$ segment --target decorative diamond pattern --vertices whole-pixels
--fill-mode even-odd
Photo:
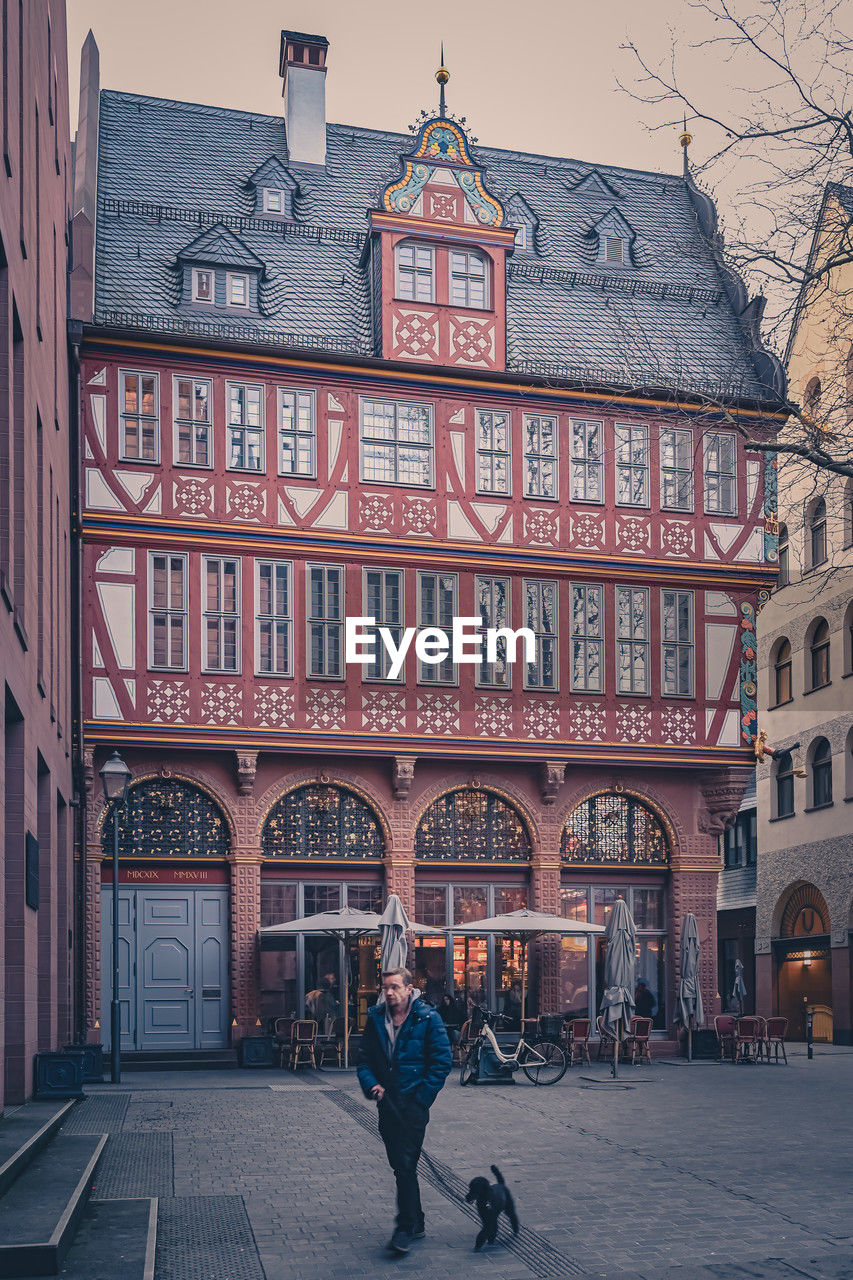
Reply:
[[[241,688],[237,684],[206,684],[202,686],[201,703],[202,721],[236,725],[242,721]]]
[[[196,477],[190,477],[180,482],[175,482],[173,488],[175,509],[190,515],[196,515],[211,511],[212,494],[209,483]]]
[[[693,528],[685,522],[677,521],[664,521],[661,526],[661,549],[675,556],[686,557],[693,554],[695,545]]]
[[[307,727],[320,730],[338,730],[344,728],[346,712],[346,691],[342,689],[320,688],[308,688],[305,697],[305,719]]]
[[[648,521],[638,517],[626,517],[619,520],[617,527],[617,540],[620,547],[626,551],[633,553],[641,553],[650,549],[650,527]]]
[[[403,519],[404,531],[419,534],[427,534],[435,531],[436,525],[436,511],[433,503],[421,498],[404,499],[403,508]]]
[[[435,694],[426,694],[417,698],[417,729],[422,732],[440,734],[458,732],[460,727],[460,707],[458,698],[451,694],[437,693]]]
[[[694,708],[687,706],[672,705],[662,707],[662,735],[664,743],[683,745],[690,745],[696,743],[696,716]]]
[[[438,351],[438,337],[437,332],[438,318],[434,315],[426,315],[416,312],[401,312],[394,322],[395,338],[398,349],[414,357],[435,356]]]
[[[512,702],[510,698],[490,697],[481,697],[476,699],[475,710],[475,723],[476,731],[480,736],[503,737],[511,736],[513,729]]]
[[[617,705],[616,722],[617,736],[621,741],[634,742],[648,740],[651,734],[651,710],[643,704],[637,703],[626,703]]]
[[[263,489],[251,484],[246,483],[228,485],[228,501],[230,514],[236,518],[247,520],[257,520],[266,514],[266,495]]]
[[[488,363],[494,356],[494,327],[491,321],[482,322],[469,318],[456,317],[451,323],[450,330],[451,358],[455,360],[461,359],[466,362],[480,365]]]
[[[362,727],[370,731],[381,732],[399,731],[405,729],[406,709],[405,694],[383,690],[367,692],[362,695]]]
[[[543,700],[530,700],[525,703],[523,714],[524,726],[526,736],[539,739],[556,738],[560,736],[560,706],[555,702]]]
[[[390,531],[393,523],[393,503],[388,497],[381,495],[372,495],[361,499],[359,508],[362,525],[368,529]]]
[[[273,685],[256,685],[254,692],[254,703],[255,719],[258,724],[279,728],[292,727],[294,723],[294,691],[289,686]]]
[[[453,193],[445,193],[431,192],[430,196],[431,214],[432,218],[442,221],[456,221],[458,217],[457,209],[458,205],[457,196]]]
[[[148,684],[147,707],[149,718],[156,723],[182,724],[188,722],[190,706],[188,685],[184,682],[177,682],[162,680],[150,680]]]
[[[559,537],[559,518],[546,511],[540,510],[525,512],[525,532],[530,541],[538,543],[547,543],[557,546]]]
[[[603,526],[603,517],[590,512],[585,512],[571,518],[571,538],[572,544],[580,548],[599,548],[603,546],[604,533]]]
[[[592,703],[584,702],[571,707],[568,712],[569,734],[575,739],[600,742],[605,740],[606,721],[603,704],[596,702]]]

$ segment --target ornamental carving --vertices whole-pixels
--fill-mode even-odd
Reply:
[[[377,817],[364,801],[352,792],[320,781],[297,788],[281,797],[271,810],[263,829],[261,840],[262,853],[268,858],[311,859],[380,859],[385,853],[385,843]]]
[[[564,863],[654,866],[668,866],[670,858],[669,842],[662,821],[635,797],[618,792],[608,792],[591,797],[581,802],[569,816],[563,830],[561,846],[561,858]]]
[[[489,862],[516,862],[529,861],[531,854],[530,839],[519,813],[498,795],[472,787],[445,794],[432,803],[420,819],[415,837],[415,856],[418,861]]]
[[[172,858],[193,857],[224,858],[229,851],[230,841],[228,825],[224,815],[209,796],[190,784],[174,779],[156,779],[142,782],[130,788],[126,805],[118,808],[119,852],[123,858]],[[105,854],[112,854],[114,809],[110,809],[104,819],[102,830],[102,848]]]
[[[711,835],[719,835],[736,819],[751,772],[750,769],[734,769],[712,773],[700,778],[700,785],[704,808],[700,811],[698,824],[701,831]]]

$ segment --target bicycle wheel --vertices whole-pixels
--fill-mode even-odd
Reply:
[[[460,1085],[465,1087],[477,1074],[478,1052],[476,1045],[472,1045],[463,1060],[460,1071]]]
[[[567,1064],[565,1055],[561,1047],[551,1042],[543,1041],[536,1044],[526,1050],[521,1062],[522,1068],[527,1078],[537,1085],[548,1085],[557,1083],[566,1072]]]

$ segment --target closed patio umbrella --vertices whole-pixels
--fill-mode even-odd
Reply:
[[[528,943],[533,939],[549,934],[576,936],[604,933],[604,927],[528,909],[521,909],[452,928],[450,933],[473,936],[490,933],[520,941],[522,956],[522,983],[521,1022],[523,1031],[526,999],[526,955]]]
[[[743,1017],[744,1007],[744,1002],[747,995],[747,989],[743,977],[744,964],[739,958],[735,962],[735,976],[732,994],[733,998],[738,1001],[739,1012],[739,1016]]]
[[[411,926],[399,896],[391,893],[379,920],[381,939],[380,973],[385,973],[391,969],[406,966],[408,955],[408,946],[406,935]]]
[[[619,897],[612,907],[605,932],[607,942],[604,967],[604,990],[600,1010],[604,1017],[605,1025],[614,1033],[614,1051],[613,1074],[615,1079],[618,1075],[618,1059],[620,1040],[634,1011],[635,962],[636,932],[634,922],[624,900]]]
[[[693,913],[687,913],[683,922],[681,938],[681,977],[678,990],[679,1009],[680,1019],[687,1029],[688,1047],[687,1057],[688,1062],[692,1061],[692,1033],[694,1028],[701,1026],[704,1020],[704,1013],[698,972],[700,947],[697,922]]]

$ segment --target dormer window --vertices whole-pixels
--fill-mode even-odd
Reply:
[[[624,265],[626,259],[625,254],[625,241],[621,238],[607,235],[603,237],[603,253],[604,261],[609,264]]]
[[[515,233],[515,248],[519,251],[527,251],[528,247],[528,229],[526,225],[522,224],[517,229]]]
[[[282,189],[272,188],[263,188],[263,211],[269,213],[282,215],[288,212],[289,198],[289,194]]]
[[[475,309],[486,309],[488,305],[488,277],[485,257],[478,251],[450,251],[450,300],[452,305]]]
[[[232,306],[247,307],[249,302],[249,291],[248,276],[244,274],[227,272],[226,277],[226,293],[228,305]]]
[[[214,303],[214,274],[211,270],[203,269],[194,269],[192,275],[192,296],[194,302]]]
[[[407,242],[397,246],[396,255],[396,296],[401,299],[429,303],[435,301],[435,285],[434,250],[429,246]]]

